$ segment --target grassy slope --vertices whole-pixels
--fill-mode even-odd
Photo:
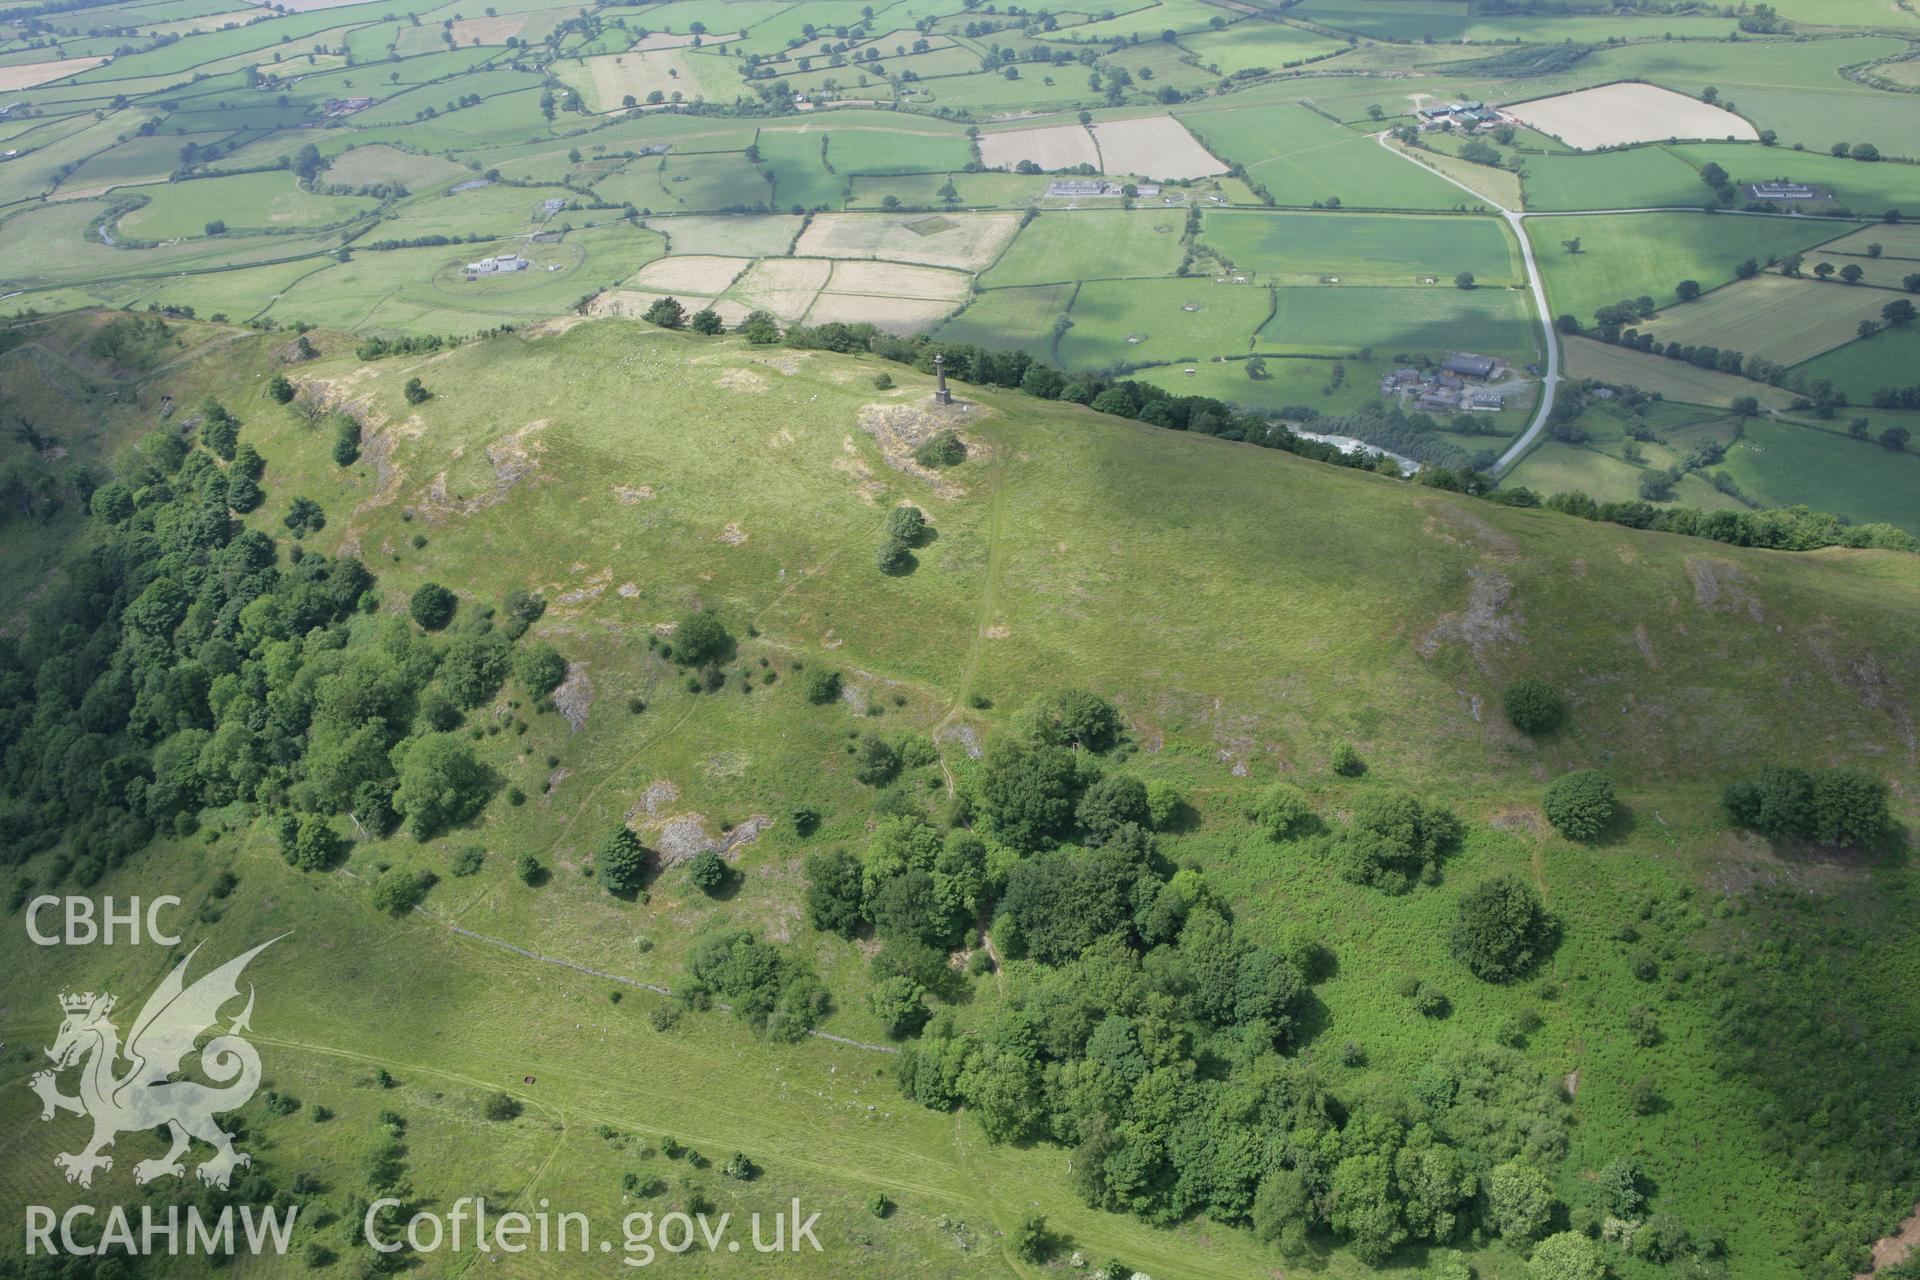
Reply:
[[[693,933],[722,919],[759,926],[808,950],[841,997],[828,1030],[876,1040],[854,949],[810,934],[795,909],[802,844],[782,821],[744,852],[741,894],[712,904],[668,872],[644,907],[617,903],[570,871],[656,780],[679,785],[671,810],[720,823],[812,801],[829,814],[817,843],[859,840],[869,796],[845,775],[841,745],[850,730],[990,726],[1064,673],[1117,699],[1144,749],[1133,767],[1191,788],[1202,826],[1169,851],[1210,865],[1257,929],[1316,920],[1341,955],[1316,1053],[1353,1037],[1373,1051],[1367,1072],[1334,1080],[1347,1094],[1387,1085],[1428,1053],[1481,1039],[1538,990],[1475,985],[1442,954],[1450,895],[1487,870],[1533,874],[1569,927],[1555,964],[1564,989],[1528,1052],[1548,1070],[1585,1072],[1563,1194],[1582,1196],[1581,1173],[1640,1143],[1667,1206],[1728,1231],[1740,1275],[1787,1275],[1775,1252],[1799,1189],[1761,1148],[1765,1080],[1718,1081],[1705,1004],[1628,985],[1615,930],[1636,894],[1770,879],[1861,887],[1863,871],[1811,865],[1725,833],[1713,797],[1762,742],[1789,743],[1797,760],[1865,762],[1912,792],[1920,778],[1907,721],[1919,658],[1901,620],[1920,609],[1920,560],[1879,553],[1769,554],[1510,510],[1215,440],[1182,437],[1009,395],[982,396],[963,427],[976,449],[949,498],[888,467],[856,424],[863,404],[924,405],[927,380],[890,365],[901,389],[876,395],[869,362],[764,351],[611,321],[362,368],[344,338],[322,338],[323,360],[301,370],[401,427],[386,487],[373,461],[335,469],[326,446],[261,394],[273,341],[243,337],[142,387],[141,403],[220,392],[268,459],[266,529],[296,493],[319,498],[333,516],[320,545],[358,544],[392,606],[428,577],[490,602],[511,586],[542,586],[555,604],[540,629],[589,670],[595,697],[582,733],[546,714],[526,737],[482,741],[496,768],[535,797],[426,847],[402,839],[356,850],[348,869],[365,878],[386,860],[445,871],[453,849],[484,843],[489,863],[473,880],[444,879],[428,906],[466,927],[598,968],[671,984]],[[311,1158],[351,1187],[363,1062],[387,1062],[408,1085],[398,1109],[417,1117],[416,1184],[433,1200],[483,1185],[610,1205],[625,1158],[584,1133],[601,1120],[640,1134],[674,1131],[713,1155],[743,1148],[770,1169],[767,1185],[829,1202],[829,1230],[882,1243],[827,1255],[821,1272],[995,1276],[1017,1269],[990,1240],[964,1255],[929,1221],[946,1212],[986,1232],[1038,1204],[1096,1258],[1115,1252],[1150,1273],[1239,1277],[1275,1266],[1240,1233],[1202,1224],[1165,1234],[1078,1208],[1062,1183],[1063,1152],[986,1150],[973,1125],[903,1105],[882,1079],[850,1089],[883,1059],[823,1045],[769,1051],[712,1014],[665,1038],[645,1028],[646,996],[611,1006],[597,983],[370,914],[362,882],[294,876],[274,861],[263,825],[141,863],[98,891],[192,887],[230,860],[243,877],[222,945],[299,926],[258,1024],[305,1095],[345,1105],[322,1153],[308,1124],[259,1118],[283,1177]],[[1457,805],[1475,831],[1441,889],[1392,900],[1343,884],[1309,853],[1246,844],[1235,814],[1254,785],[1286,772],[1344,808],[1322,762],[1345,739],[1372,765],[1364,786],[1411,785]],[[695,603],[719,609],[751,664],[833,663],[883,716],[806,706],[790,678],[754,694],[691,695],[638,641]],[[145,953],[33,957],[10,929],[6,1043],[46,1043],[46,991],[63,982],[139,987],[158,971]],[[1588,763],[1612,770],[1637,818],[1631,830],[1595,851],[1532,835],[1542,781]],[[489,490],[485,445],[534,421],[535,476],[471,515],[404,517],[438,474],[456,500]],[[540,1080],[521,1134],[521,1171],[552,1155],[531,1184],[491,1164],[466,1100],[528,1074]],[[1498,692],[1518,674],[1546,674],[1568,691],[1574,728],[1538,745],[1498,724]],[[926,507],[938,534],[909,577],[883,578],[870,567],[883,508],[900,499]],[[95,419],[107,440],[150,419],[85,392],[36,400],[57,430]],[[1392,987],[1413,970],[1442,979],[1459,1009],[1446,1023],[1410,1025]],[[1626,1004],[1658,1000],[1668,1042],[1635,1054],[1618,1031]],[[1674,1106],[1649,1122],[1627,1112],[1626,1084],[1653,1069]],[[529,892],[510,878],[511,855],[526,848],[556,867],[553,883]],[[876,1225],[854,1206],[874,1186],[892,1187],[904,1214]],[[25,349],[0,366],[13,393],[55,352]],[[437,392],[411,425],[398,388],[415,375]],[[15,1186],[65,1194],[37,1158]],[[1492,1251],[1481,1274],[1516,1276],[1517,1258]],[[549,752],[568,773],[542,802]],[[613,489],[644,485],[656,496],[626,505]]]

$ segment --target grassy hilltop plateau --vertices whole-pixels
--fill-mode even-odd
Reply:
[[[0,1133],[0,1279],[186,1280],[214,1264],[100,1241],[107,1207],[297,1210],[285,1253],[218,1260],[234,1276],[630,1275],[622,1221],[817,1214],[818,1251],[654,1247],[650,1265],[685,1276],[1908,1280],[1920,1271],[1920,880],[1911,863],[1920,768],[1920,18],[1907,0],[1604,4],[1596,0],[1138,0],[1102,9],[840,0],[453,5],[0,0]],[[217,1025],[258,1054],[260,1081],[214,1117],[250,1161],[213,1180],[202,1135],[174,1174],[165,1130],[140,1111],[96,1165],[85,1155],[83,1062],[47,1054],[108,1018],[133,1062],[139,1010],[193,949],[193,979],[266,941]],[[612,1252],[428,1248],[405,1225],[478,1195],[490,1211],[580,1213]],[[66,901],[160,898],[176,944],[41,946]],[[32,1215],[80,1207],[61,1257],[33,1247]],[[184,1079],[221,1081],[222,1042],[182,1046]]]

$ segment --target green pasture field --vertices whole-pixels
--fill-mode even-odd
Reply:
[[[1702,184],[1698,170],[1662,145],[1585,155],[1561,153],[1542,155],[1528,154],[1515,156],[1522,166],[1522,185],[1527,209],[1540,211],[1703,205],[1713,200],[1713,193]]]
[[[1539,332],[1526,292],[1506,289],[1459,290],[1449,283],[1438,286],[1395,288],[1331,286],[1277,288],[1275,313],[1259,332],[1256,349],[1344,355],[1370,346],[1377,353],[1439,353],[1463,349],[1501,356],[1520,363],[1538,359]]]
[[[1671,302],[1678,282],[1691,278],[1710,291],[1734,281],[1736,267],[1750,257],[1760,264],[1808,249],[1844,229],[1845,223],[1674,212],[1670,213],[1530,218],[1524,223],[1555,315],[1573,314],[1585,325],[1592,325],[1594,309],[1647,294],[1660,306]],[[1578,239],[1581,252],[1570,253],[1563,243]]]
[[[118,234],[151,242],[201,236],[207,223],[223,219],[232,231],[324,227],[347,223],[378,208],[378,202],[368,198],[317,196],[303,190],[289,172],[267,172],[171,183],[143,191],[150,203],[124,214],[115,224]]]
[[[1377,358],[1372,361],[1269,357],[1266,361],[1266,375],[1256,380],[1246,374],[1246,361],[1209,359],[1196,362],[1178,362],[1141,370],[1131,376],[1142,382],[1162,387],[1176,395],[1210,396],[1254,412],[1278,415],[1288,408],[1306,406],[1324,413],[1344,413],[1379,404],[1378,379],[1393,367],[1389,360]],[[1335,388],[1330,380],[1336,363],[1342,366],[1342,382]]]
[[[169,275],[98,286],[93,290],[105,304],[123,307],[144,307],[150,304],[192,307],[200,319],[223,315],[236,324],[269,310],[278,298],[310,275],[330,269],[336,264],[330,256],[315,255],[293,261],[180,275]]]
[[[1898,29],[1915,23],[1915,17],[1886,0],[1782,0],[1773,6],[1781,14],[1798,24],[1840,27],[1873,27],[1885,29]]]
[[[829,145],[825,132],[777,132],[762,129],[756,141],[760,154],[760,170],[772,170],[774,176],[769,203],[776,208],[788,211],[796,205],[805,210],[823,206],[837,209],[841,206],[847,178],[828,171],[823,160],[823,145]]]
[[[1220,74],[1195,65],[1193,57],[1181,45],[1157,38],[1110,53],[1106,61],[1127,71],[1138,82],[1156,88],[1169,87],[1193,93],[1206,93],[1218,85]],[[1056,81],[1064,78],[1057,73],[1068,70],[1062,66],[1054,71]]]
[[[33,150],[17,147],[24,153],[0,166],[0,210],[49,193],[64,168],[82,163],[132,137],[142,124],[159,116],[154,112],[139,108],[111,113],[103,120],[88,123],[76,129],[51,130],[45,140],[29,135]]]
[[[1502,224],[1492,218],[1428,217],[1334,213],[1272,213],[1210,209],[1204,213],[1201,243],[1220,252],[1240,271],[1251,272],[1268,281],[1312,282],[1314,277],[1337,276],[1344,282],[1410,284],[1429,276],[1451,283],[1459,271],[1471,271],[1482,285],[1520,283],[1522,276],[1517,252]]]
[[[1527,488],[1544,497],[1563,492],[1583,492],[1598,502],[1626,502],[1639,500],[1639,480],[1645,469],[1622,460],[1615,454],[1590,445],[1573,445],[1549,438],[1531,450],[1500,480],[1503,488]],[[1696,474],[1687,475],[1674,485],[1672,504],[1705,510],[1740,510],[1743,505]],[[1650,458],[1659,451],[1653,446],[1643,446]]]
[[[1301,107],[1261,110],[1205,106],[1176,110],[1174,114],[1215,154],[1244,165],[1248,181],[1265,186],[1281,205],[1305,206],[1335,198],[1352,208],[1450,209],[1462,203],[1463,193],[1446,181],[1386,151],[1370,136],[1329,121]]]
[[[228,137],[228,133],[217,131],[190,135],[160,134],[133,137],[88,159],[58,186],[63,195],[79,192],[95,193],[120,186],[163,182],[179,168],[182,149],[190,144],[203,147]]]
[[[1904,281],[1920,273],[1920,262],[1884,257],[1874,258],[1859,254],[1837,254],[1823,245],[1807,251],[1806,268],[1809,274],[1822,265],[1834,268],[1836,273],[1849,267],[1857,268],[1861,274],[1859,285],[1905,293]]]
[[[1672,149],[1677,155],[1699,166],[1711,160],[1720,163],[1737,183],[1780,179],[1825,185],[1831,189],[1837,202],[1859,215],[1882,216],[1889,209],[1920,204],[1920,165],[1868,162],[1834,157],[1830,154],[1761,147],[1755,144],[1682,144]]]
[[[1217,67],[1220,74],[1230,75],[1256,66],[1278,71],[1287,64],[1331,53],[1344,47],[1344,41],[1304,28],[1253,17],[1235,23],[1220,31],[1206,31],[1182,36],[1178,43],[1197,57],[1204,66]]]
[[[1183,258],[1184,209],[1129,209],[1044,212],[1027,224],[980,282],[987,287],[1047,284],[1101,278],[1152,278],[1172,275]]]
[[[1251,348],[1255,333],[1272,313],[1273,291],[1248,285],[1219,285],[1205,279],[1179,280],[1091,281],[1081,284],[1069,315],[1074,324],[1058,342],[1060,361],[1068,370],[1095,369],[1112,365],[1199,359],[1214,355],[1243,354]]]
[[[499,237],[526,233],[545,221],[542,212],[546,199],[558,199],[571,203],[580,198],[578,193],[563,187],[524,187],[495,184],[458,192],[450,191],[407,202],[376,224],[361,238],[369,241],[411,239],[429,235]],[[617,215],[612,211],[583,211],[573,214],[564,210],[551,220],[556,226],[563,221],[605,220]]]
[[[1507,210],[1520,210],[1525,208],[1520,178],[1510,169],[1484,165],[1460,159],[1436,145],[1430,149],[1410,149],[1398,143],[1392,143],[1393,150],[1449,178],[1485,198],[1475,209],[1488,212],[1494,207]]]
[[[1920,261],[1920,223],[1903,222],[1896,224],[1879,224],[1861,228],[1822,246],[1822,251],[1827,254],[1840,253],[1855,255],[1867,255],[1870,251],[1869,245],[1880,244],[1883,257],[1890,261]]]
[[[1561,338],[1566,375],[1575,378],[1590,378],[1620,386],[1633,386],[1673,402],[1727,408],[1735,399],[1751,396],[1769,410],[1787,409],[1796,396],[1778,387],[1735,376],[1588,338],[1571,336]]]
[[[673,253],[747,257],[776,257],[789,255],[802,226],[802,219],[788,215],[735,215],[660,217],[647,220],[644,226],[667,237]]]
[[[200,238],[149,249],[113,248],[87,235],[88,226],[107,208],[101,201],[73,201],[19,211],[0,225],[0,277],[14,287],[43,287],[56,284],[88,284],[302,257],[339,248],[336,235],[228,236],[210,239]]]
[[[277,320],[297,320],[371,335],[396,336],[414,333],[464,334],[504,324],[524,324],[559,314],[581,297],[613,286],[665,249],[660,236],[622,224],[572,232],[557,244],[529,244],[521,240],[353,254],[351,261],[307,276],[273,303],[266,313]],[[479,258],[515,250],[533,262],[527,271],[466,281],[460,267]]]
[[[595,191],[605,201],[631,203],[640,208],[663,212],[700,212],[720,210],[735,206],[766,206],[773,189],[741,152],[641,157],[615,175],[596,184]]]
[[[1604,42],[1613,39],[1660,37],[1724,38],[1736,28],[1730,19],[1657,14],[1616,16],[1475,14],[1466,0],[1309,0],[1290,11],[1291,15],[1359,35],[1396,40],[1470,41],[1519,40],[1529,43]]]
[[[1877,318],[1889,295],[1886,291],[1765,274],[1710,293],[1693,303],[1668,307],[1640,327],[1663,345],[1676,340],[1685,345],[1712,345],[1794,365],[1855,340],[1860,319]]]
[[[829,126],[826,160],[840,176],[942,173],[964,167],[972,157],[966,138],[948,134],[926,133],[906,130],[848,129]],[[777,130],[763,129],[760,135],[762,142],[779,135]]]
[[[463,167],[441,157],[414,155],[383,144],[375,144],[344,151],[332,159],[322,178],[332,184],[352,186],[390,184],[405,186],[411,192],[418,193],[460,177],[471,176]]]
[[[285,41],[289,52],[308,49],[313,43],[324,41],[324,34],[370,20],[382,11],[378,4],[364,4],[282,15],[270,21],[253,23],[236,29],[189,36],[156,48],[115,58],[111,62],[79,74],[75,82],[98,83],[207,68],[224,60],[273,48]]]
[[[1870,337],[1849,342],[1814,358],[1800,367],[1798,372],[1811,379],[1828,378],[1857,404],[1868,403],[1872,394],[1879,389],[1920,385],[1920,331],[1910,326],[1884,329]]]
[[[991,171],[986,172],[857,177],[851,179],[852,195],[847,203],[849,209],[878,209],[889,195],[914,208],[945,208],[945,202],[938,193],[950,181],[959,197],[957,203],[961,208],[976,207],[1016,208],[1042,202],[1049,178]]]
[[[1019,80],[1007,80],[1002,72],[949,75],[900,86],[901,102],[936,111],[941,108],[963,109],[985,115],[1029,109],[1057,109],[1080,105],[1093,105],[1104,100],[1089,89],[1087,76],[1079,66],[1052,68],[1021,63]],[[860,90],[852,90],[854,96],[864,96]],[[843,75],[842,85],[853,82]]]
[[[1920,452],[1893,453],[1875,442],[1850,439],[1834,433],[1767,419],[1754,419],[1746,423],[1742,439],[1730,447],[1723,466],[1747,496],[1768,507],[1805,504],[1815,509],[1841,511],[1858,522],[1885,521],[1920,535]]]
[[[1113,17],[1074,26],[1063,26],[1062,30],[1051,35],[1051,40],[1100,43],[1121,40],[1159,38],[1163,31],[1187,32],[1205,29],[1213,17],[1221,16],[1221,10],[1201,0],[1158,0],[1150,5],[1122,9]]]
[[[966,308],[936,331],[940,340],[1006,350],[1023,350],[1037,360],[1056,363],[1054,334],[1057,321],[1067,316],[1079,285],[1064,284],[990,289],[979,293]]]

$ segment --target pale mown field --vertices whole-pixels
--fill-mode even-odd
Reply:
[[[1674,139],[1758,139],[1758,132],[1750,122],[1726,110],[1674,91],[1647,84],[1620,83],[1564,94],[1504,108],[1507,113],[1538,130],[1581,149]]]

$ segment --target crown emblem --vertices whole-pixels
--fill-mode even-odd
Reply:
[[[98,1002],[99,1012],[103,1014],[111,1010],[115,999],[110,996],[100,997],[97,1002],[95,992],[63,994],[60,998],[60,1003],[63,1010],[69,1013],[84,1013],[93,1009]]]

